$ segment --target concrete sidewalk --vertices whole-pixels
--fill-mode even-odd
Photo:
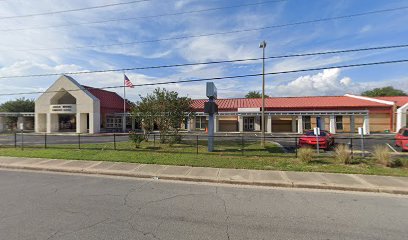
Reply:
[[[24,169],[79,173],[111,175],[146,178],[155,178],[187,181],[208,182],[238,184],[283,187],[325,189],[352,191],[377,192],[400,194],[404,194],[408,195],[408,177],[398,177],[366,175],[325,173],[260,170],[233,169],[179,166],[174,166],[115,162],[97,161],[69,160],[46,159],[32,158],[0,157],[0,168]]]

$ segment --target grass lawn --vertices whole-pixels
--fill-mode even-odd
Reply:
[[[4,156],[27,157],[80,160],[110,161],[152,164],[178,165],[225,168],[252,169],[280,170],[287,171],[306,171],[327,172],[404,176],[408,176],[408,168],[390,168],[379,165],[369,159],[361,160],[359,164],[346,165],[336,161],[333,157],[321,155],[313,161],[308,163],[302,162],[296,158],[294,154],[287,153],[283,153],[282,149],[272,143],[267,143],[266,148],[261,148],[259,142],[246,142],[243,152],[240,141],[223,141],[216,142],[215,152],[209,154],[206,150],[206,141],[199,141],[197,155],[197,145],[195,141],[187,141],[181,144],[176,144],[172,146],[150,142],[144,143],[137,149],[129,142],[123,142],[115,144],[117,150],[113,150],[114,146],[113,143],[82,144],[81,149],[77,149],[79,145],[74,144],[70,145],[51,145],[46,149],[39,147],[25,148],[24,150],[12,148],[0,148],[0,155]],[[406,163],[408,163],[408,159],[405,159]]]

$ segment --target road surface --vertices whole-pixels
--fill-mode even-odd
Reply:
[[[81,175],[69,175],[53,173],[8,171],[0,170],[0,239],[14,240],[37,239],[85,239],[89,240],[116,239],[315,239],[406,239],[408,235],[408,197],[393,195],[284,189],[234,186],[171,182],[151,179],[143,180]]]

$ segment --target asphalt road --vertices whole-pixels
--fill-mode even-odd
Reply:
[[[122,135],[118,134],[114,137],[112,134],[108,135],[81,135],[80,140],[79,139],[77,135],[48,135],[28,134],[24,134],[23,139],[20,133],[17,136],[17,146],[20,146],[23,141],[25,146],[44,146],[46,141],[48,146],[67,144],[72,144],[76,146],[79,140],[81,144],[94,143],[112,143],[114,139],[118,142],[129,141],[128,135]],[[363,142],[365,151],[371,151],[375,145],[388,144],[398,151],[402,149],[394,147],[394,135],[369,135]],[[267,135],[267,140],[276,142],[283,146],[288,152],[295,152],[296,139],[300,135],[290,134],[276,134],[272,135]],[[362,143],[360,139],[355,139],[351,140],[353,137],[347,134],[338,134],[335,139],[335,143],[350,144],[352,140],[353,148],[354,149],[359,151],[362,150]],[[215,139],[215,143],[218,141],[232,141],[241,142],[241,136],[236,134],[218,134]],[[0,146],[14,146],[15,142],[14,135],[0,135]],[[243,140],[247,143],[260,140],[260,133],[254,133],[252,134],[246,134]],[[196,135],[185,135],[184,140],[191,140],[192,144],[195,144],[196,140]],[[200,135],[198,139],[203,140],[208,138],[204,135]]]
[[[144,180],[78,175],[68,175],[53,173],[6,171],[0,170],[0,239],[14,240],[37,239],[85,239],[89,240],[116,239],[305,239],[406,239],[408,235],[408,197],[395,195],[301,190],[200,184],[196,183],[181,183],[156,180]]]

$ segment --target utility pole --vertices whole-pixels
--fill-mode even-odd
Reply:
[[[267,44],[266,41],[262,41],[259,46],[263,50],[262,65],[262,102],[261,127],[261,137],[262,135],[261,146],[264,147],[265,147],[265,49]]]

